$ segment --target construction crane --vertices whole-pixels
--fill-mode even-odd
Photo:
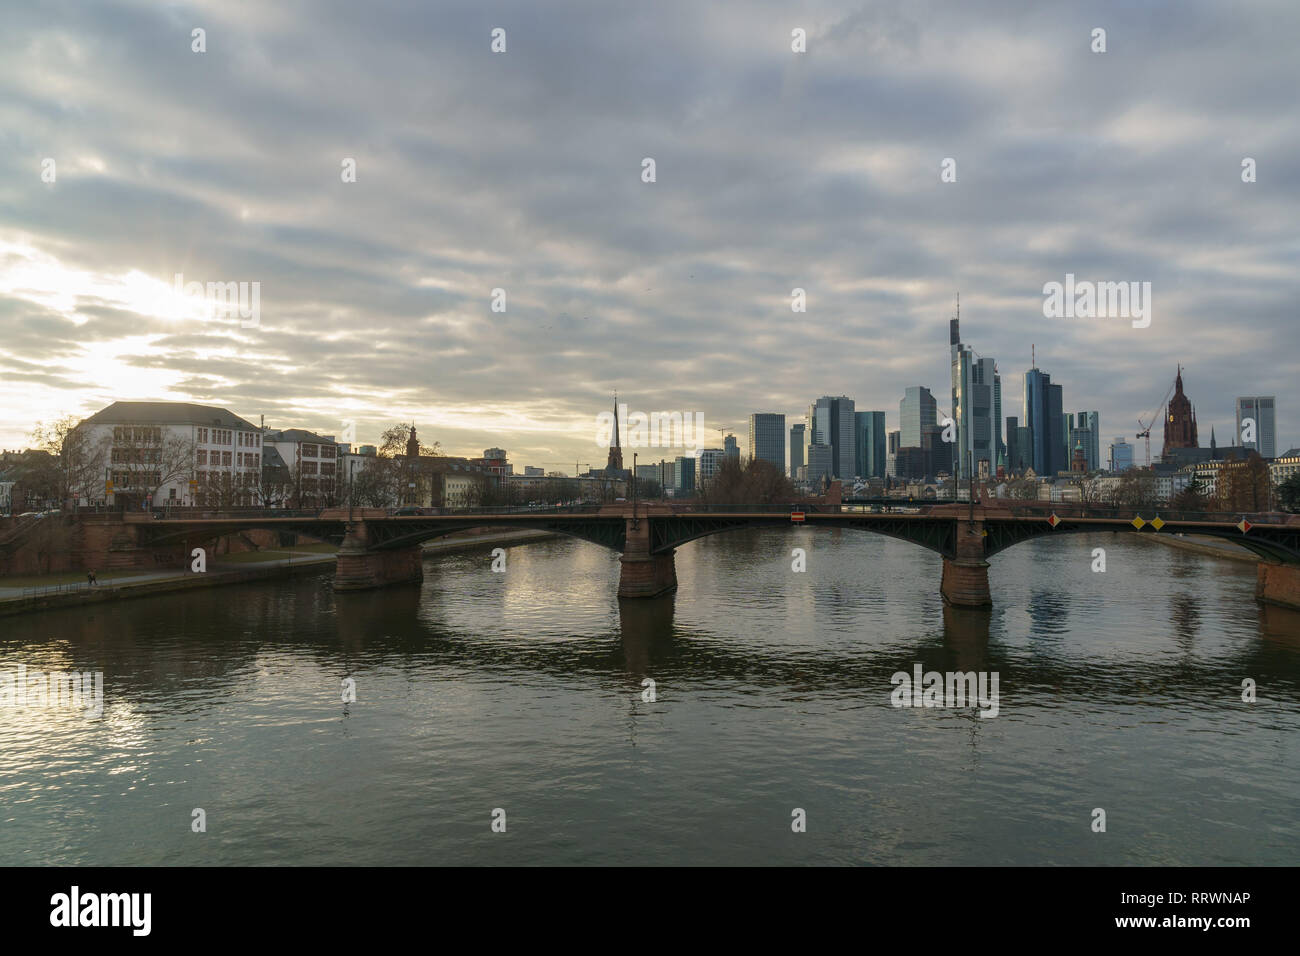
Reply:
[[[1177,378],[1170,386],[1157,408],[1147,416],[1146,422],[1139,418],[1138,423],[1140,430],[1134,437],[1139,438],[1145,438],[1146,467],[1151,467],[1150,441],[1151,428],[1155,423],[1158,416],[1162,416],[1176,385]],[[1181,374],[1181,366],[1178,373]]]

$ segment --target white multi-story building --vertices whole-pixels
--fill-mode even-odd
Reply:
[[[83,503],[111,503],[131,507],[203,504],[254,505],[261,478],[262,440],[260,428],[222,408],[186,403],[158,402],[116,402],[77,425],[78,441],[74,442],[76,460],[67,463],[73,496]]]

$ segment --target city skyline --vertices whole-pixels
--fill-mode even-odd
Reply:
[[[207,7],[209,48],[192,52],[189,25],[163,11],[110,3],[84,13],[16,9],[1,45],[0,88],[14,147],[0,155],[5,220],[0,233],[0,447],[24,447],[33,423],[129,400],[195,401],[329,434],[351,419],[363,435],[398,421],[422,421],[452,454],[501,444],[521,461],[591,460],[590,418],[616,387],[646,408],[698,409],[739,435],[754,410],[797,415],[815,395],[849,394],[860,409],[893,409],[907,385],[946,395],[945,328],[960,291],[965,338],[999,363],[1005,417],[1020,403],[1013,380],[1036,361],[1065,389],[1066,408],[1098,411],[1104,440],[1135,434],[1181,362],[1203,431],[1231,435],[1237,395],[1278,396],[1277,448],[1298,445],[1292,254],[1300,125],[1288,103],[1295,70],[1286,43],[1300,10],[1266,3],[1267,15],[1235,18],[1209,4],[1188,4],[1173,23],[1114,2],[1088,12],[1017,9],[1017,31],[990,30],[983,11],[956,7],[937,20],[903,4],[834,7],[815,17],[777,4],[641,15],[634,25],[585,7],[558,32],[526,3],[494,10],[511,37],[505,54],[489,52],[489,23],[472,3],[416,12],[378,3],[361,23],[329,4],[304,17]],[[1044,285],[1066,279],[1152,282],[1152,321],[1044,318]],[[192,302],[167,297],[176,279],[261,284],[260,322],[201,317]],[[1220,68],[1208,74],[1186,48],[1210,34]],[[1111,41],[1105,54],[1090,50],[1090,31],[1103,19]],[[807,28],[807,53],[790,51],[790,29]],[[1258,181],[1242,182],[1243,157],[1258,162]],[[344,36],[354,54],[320,57]],[[656,181],[642,182],[644,158],[656,159]],[[806,293],[806,312],[791,311],[792,290]],[[955,182],[940,180],[945,159],[955,160]],[[44,159],[56,162],[57,179],[42,181]],[[404,82],[418,62],[422,84]]]

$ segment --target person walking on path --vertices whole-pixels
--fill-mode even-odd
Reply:
[[[92,587],[97,584],[95,571],[93,569],[88,571],[88,587]]]

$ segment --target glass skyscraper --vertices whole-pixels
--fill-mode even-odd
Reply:
[[[764,460],[775,466],[779,472],[785,472],[785,415],[777,413],[753,413],[749,420],[749,444],[748,455],[751,460]]]
[[[960,343],[959,319],[950,320],[951,375],[952,379],[952,415],[956,425],[956,439],[953,464],[954,475],[963,480],[981,473],[982,461],[989,475],[995,473],[1001,445],[999,416],[1001,407],[1000,381],[993,358],[976,358],[974,350]]]
[[[905,388],[905,394],[899,405],[900,415],[900,435],[901,447],[922,447],[924,435],[928,426],[937,425],[937,403],[928,388],[923,386],[913,386]]]
[[[808,414],[808,429],[805,437],[808,448],[817,443],[831,447],[831,476],[837,478],[853,478],[857,461],[855,415],[854,400],[844,396],[835,397],[823,396],[810,406]],[[808,465],[812,464],[812,456],[807,456]]]
[[[1233,444],[1257,451],[1260,456],[1266,458],[1276,458],[1275,417],[1275,400],[1273,396],[1255,396],[1251,397],[1238,397],[1235,402],[1237,431]],[[1255,441],[1243,441],[1243,421],[1247,418],[1253,419],[1255,426]]]
[[[1051,383],[1049,374],[1034,368],[1024,372],[1023,409],[1024,426],[1030,431],[1032,454],[1032,466],[1035,473],[1041,476],[1053,476],[1066,469],[1065,436],[1063,432],[1062,387]]]
[[[885,411],[860,411],[855,413],[856,439],[856,476],[864,478],[884,478],[886,471],[886,450]]]

